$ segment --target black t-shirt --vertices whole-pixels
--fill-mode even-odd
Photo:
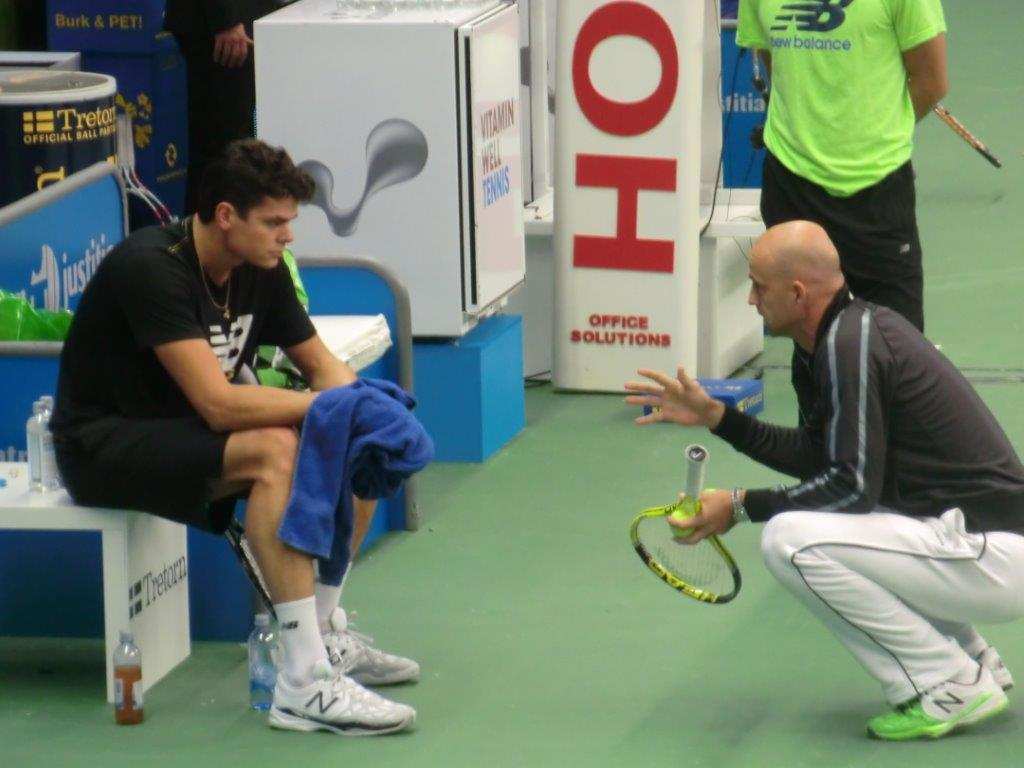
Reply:
[[[187,222],[140,230],[115,247],[101,263],[83,293],[61,355],[55,409],[51,425],[56,439],[70,437],[77,429],[111,416],[138,419],[197,415],[190,403],[155,355],[153,348],[164,343],[193,338],[208,340],[228,380],[234,380],[243,364],[251,363],[258,345],[267,344],[286,348],[311,338],[316,330],[299,302],[287,267],[282,263],[267,271],[245,263],[233,270],[226,286],[216,288],[203,276]]]

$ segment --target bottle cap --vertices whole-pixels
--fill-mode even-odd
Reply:
[[[120,644],[133,644],[134,640],[133,635],[130,631],[126,631],[122,630],[120,633]]]
[[[255,615],[255,626],[261,627],[270,626],[270,618],[269,613],[262,612]]]

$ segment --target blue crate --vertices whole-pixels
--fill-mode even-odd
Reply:
[[[706,392],[713,398],[744,413],[753,416],[764,410],[764,391],[763,382],[758,379],[717,379],[703,378],[698,380]]]
[[[413,350],[417,398],[419,402],[416,413],[435,443],[435,460],[453,462],[483,462],[513,439],[525,426],[525,399],[523,380],[522,317],[514,315],[501,315],[482,320],[477,327],[461,338],[443,341],[416,341]]]
[[[187,85],[185,63],[172,36],[164,32],[155,39],[159,46],[149,54],[86,52],[83,56],[83,70],[113,75],[117,81],[116,105],[120,111],[132,114],[136,168],[143,182],[176,214],[181,214],[184,204],[188,152]]]
[[[758,414],[764,409],[764,393],[763,382],[758,379],[720,379],[702,378],[697,380],[708,395],[721,402],[751,416]],[[643,415],[649,415],[653,409],[649,405],[642,408]]]
[[[159,46],[155,39],[163,26],[165,0],[47,0],[47,37],[50,50],[95,52],[144,53],[155,52]]]

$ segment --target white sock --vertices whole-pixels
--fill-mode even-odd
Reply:
[[[316,613],[316,603],[313,596],[290,602],[275,604],[275,608],[283,650],[284,671],[293,683],[300,685],[311,682],[313,666],[320,660],[328,660],[328,655],[319,630]]]
[[[316,607],[316,612],[319,626],[322,628],[326,626],[335,608],[339,606],[341,596],[343,587],[343,583],[335,586],[316,582],[314,588],[314,592]]]
[[[318,622],[321,628],[326,627],[334,609],[339,606],[342,592],[352,568],[353,563],[349,562],[340,584],[335,586],[324,584],[318,581],[315,583],[314,592]]]

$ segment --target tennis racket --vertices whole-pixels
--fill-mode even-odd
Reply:
[[[989,162],[997,168],[1001,168],[1002,164],[988,149],[986,145],[969,132],[966,127],[955,118],[946,107],[941,104],[937,104],[933,109],[936,115]]]
[[[685,448],[686,468],[685,497],[677,503],[643,510],[633,520],[630,527],[630,536],[635,551],[648,568],[664,582],[686,596],[705,603],[724,604],[735,598],[741,587],[741,575],[731,553],[714,534],[694,545],[685,544],[685,532],[671,526],[666,519],[672,515],[687,517],[699,514],[700,508],[699,495],[702,489],[708,453],[704,447],[694,444]]]
[[[276,613],[266,585],[244,533],[244,528],[233,516],[224,534],[260,600],[272,618],[276,619]]]

